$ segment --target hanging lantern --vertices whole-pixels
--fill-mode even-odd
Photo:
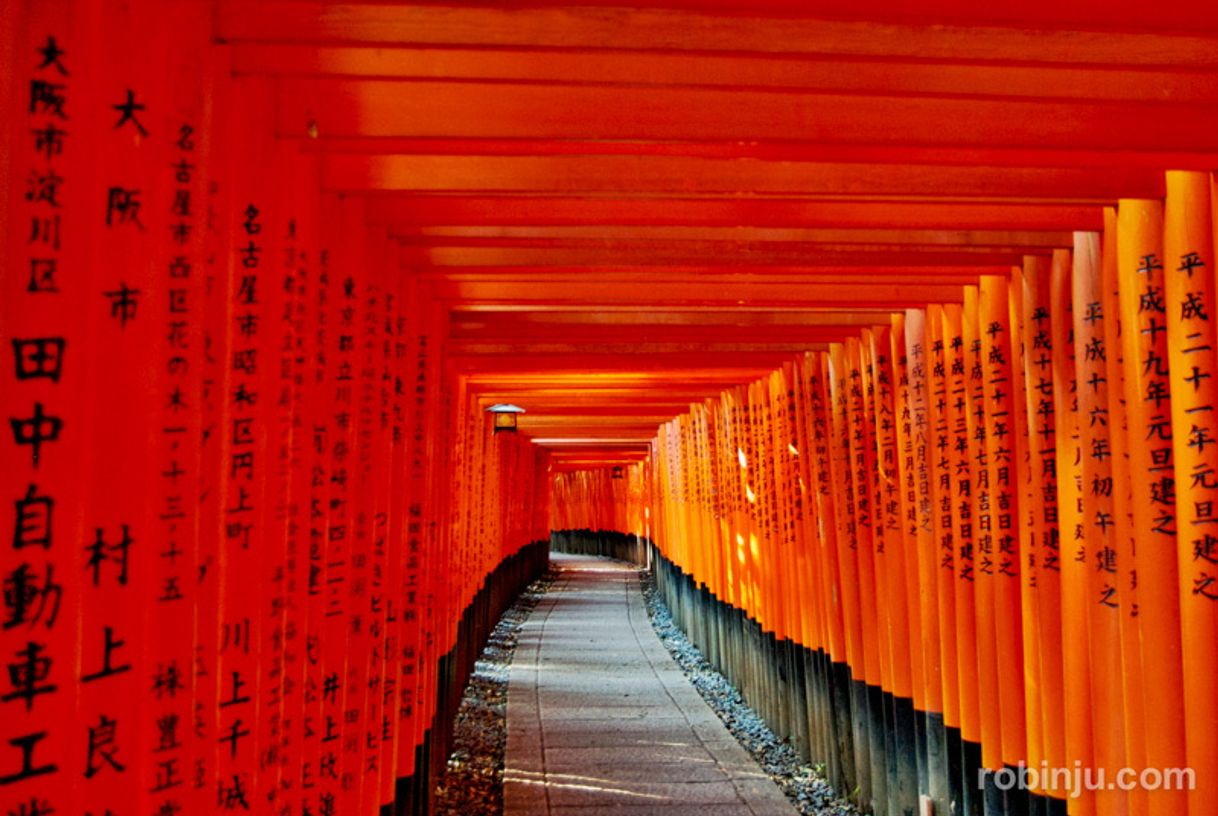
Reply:
[[[524,408],[511,404],[496,404],[487,408],[487,412],[492,414],[494,434],[503,431],[515,433],[517,429],[517,415],[525,412]]]
[[[612,479],[622,479],[624,476],[624,471],[623,467],[619,465],[612,468]]]

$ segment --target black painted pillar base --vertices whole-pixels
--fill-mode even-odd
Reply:
[[[935,813],[951,813],[950,784],[947,732],[942,713],[927,713],[926,720],[928,793],[934,803]]]
[[[916,715],[912,699],[895,697],[892,700],[894,727],[894,737],[897,783],[895,791],[891,791],[889,816],[915,816],[918,812],[919,789],[918,784],[918,759]]]
[[[880,816],[918,816],[922,796],[931,798],[937,816],[1067,816],[1066,802],[1017,789],[1000,790],[990,773],[980,777],[981,745],[965,739],[957,727],[947,727],[942,714],[918,711],[910,698],[899,698],[854,678],[849,664],[834,661],[826,651],[778,640],[740,609],[722,601],[651,547],[650,558],[658,591],[671,611],[673,620],[762,717],[779,738],[790,740],[812,764],[822,764],[828,781],[841,797],[857,802],[862,811]]]
[[[880,686],[866,685],[870,767],[870,796],[869,800],[871,812],[879,816],[886,812],[889,798],[888,785],[887,739],[888,730],[886,727],[884,715],[884,699],[887,695]]]

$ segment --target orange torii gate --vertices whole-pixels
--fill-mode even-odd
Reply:
[[[1206,513],[1208,467],[1195,458],[1208,449],[1205,363],[1211,278],[1189,285],[1190,271],[1211,263],[1210,175],[1173,172],[1166,206],[1124,199],[1106,234],[1077,233],[1073,252],[1055,257],[1051,296],[1046,266],[1031,262],[1010,277],[1028,287],[1020,294],[1001,277],[984,277],[977,291],[965,290],[963,334],[957,308],[929,307],[933,331],[919,309],[904,314],[893,349],[911,393],[922,388],[933,401],[929,419],[921,411],[926,398],[898,395],[895,414],[862,397],[882,392],[856,383],[872,366],[852,339],[812,355],[812,371],[828,373],[835,439],[826,447],[789,447],[834,487],[800,478],[772,484],[734,477],[702,488],[701,494],[741,491],[752,518],[775,520],[761,529],[694,497],[698,493],[663,476],[680,468],[687,425],[679,418],[663,427],[653,447],[656,525],[651,534],[676,593],[704,584],[724,609],[738,608],[772,634],[771,648],[794,642],[815,660],[850,666],[850,674],[825,675],[810,695],[832,696],[832,676],[854,688],[845,725],[855,733],[838,734],[811,756],[827,763],[836,741],[853,740],[854,768],[840,770],[834,783],[857,790],[864,808],[915,807],[915,788],[899,784],[899,764],[875,760],[907,689],[895,679],[913,668],[909,652],[882,678],[868,669],[868,650],[908,638],[911,611],[871,565],[903,553],[930,560],[925,571],[909,565],[910,597],[919,599],[923,640],[913,696],[922,742],[946,726],[948,743],[979,743],[976,769],[1032,768],[1031,795],[1058,798],[1074,813],[1179,813],[1203,785],[1196,778],[1212,759],[1205,723],[1215,699],[1209,662],[1215,642],[1192,639],[1214,625]],[[862,474],[878,472],[881,486],[890,478],[875,462],[892,460],[880,438],[858,430],[905,426],[903,536],[870,537],[876,506],[844,470],[856,457]],[[772,612],[784,600],[828,612],[845,630],[845,652]],[[932,799],[937,782],[967,796],[971,779],[951,779],[957,759],[911,756]],[[1106,256],[1127,240],[1140,245],[1162,231],[1198,251],[1176,252],[1176,270],[1164,266],[1172,254],[1156,249],[1129,259]],[[770,433],[792,383],[760,399],[743,431],[756,439]],[[731,594],[707,564],[715,547],[753,576],[744,594]],[[951,406],[983,419],[953,438],[934,432],[935,415]],[[931,544],[918,505],[922,479],[944,524]],[[764,670],[774,655],[747,651],[724,657],[733,673]],[[794,422],[813,429],[826,422],[816,402],[795,401]],[[1187,388],[1194,409],[1169,417],[1162,411],[1179,388]],[[1046,775],[1045,769],[1085,767],[1098,787],[1084,788],[1077,777]],[[860,686],[882,690],[890,719],[876,716]],[[985,808],[1023,812],[1021,805],[987,788]],[[1186,787],[1155,789],[1168,769],[1188,769]],[[738,441],[742,473],[761,468],[751,443]],[[793,514],[794,501],[821,514],[812,534]],[[1125,326],[1145,326],[1136,337],[1105,329],[1125,304]],[[804,551],[827,543],[838,552],[810,569]],[[1179,689],[1170,706],[1157,706],[1156,676]],[[1171,512],[1185,494],[1172,481],[1195,491],[1193,517]],[[1180,369],[1190,381],[1161,388],[1152,384]],[[927,620],[943,614],[950,609],[941,635],[928,635]],[[972,590],[962,595],[936,577],[940,569]],[[1133,593],[1152,604],[1153,618],[1140,614]],[[1153,655],[1166,662],[1151,675],[1142,666]],[[1148,768],[1152,782],[1120,786]],[[688,533],[727,525],[723,537]],[[1169,548],[1152,547],[1155,532],[1169,536]],[[775,533],[784,529],[800,531],[790,542]],[[1051,360],[1061,363],[1052,379],[1045,370]],[[829,585],[813,575],[829,569]],[[1022,570],[1035,576],[1020,588]],[[724,410],[708,404],[693,413]]]

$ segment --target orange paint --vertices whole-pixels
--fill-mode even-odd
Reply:
[[[1138,574],[1138,618],[1141,635],[1139,651],[1124,657],[1136,661],[1127,671],[1145,678],[1141,708],[1154,714],[1144,725],[1146,767],[1185,767],[1183,661],[1180,654],[1180,623],[1179,570],[1175,553],[1175,488],[1166,329],[1168,306],[1163,294],[1163,202],[1126,199],[1117,208],[1117,257],[1125,370],[1124,393],[1129,431],[1129,469],[1131,474],[1148,474],[1147,479],[1133,479],[1133,533]],[[1150,814],[1160,816],[1185,812],[1187,794],[1169,789],[1146,793]]]
[[[900,496],[901,487],[896,429],[898,420],[894,399],[896,384],[891,352],[891,334],[888,328],[863,332],[872,364],[872,385],[877,453],[875,476],[874,507],[876,515],[875,531],[876,583],[878,598],[882,599],[881,644],[887,647],[889,674],[889,689],[894,696],[907,699],[911,697],[910,645],[907,631],[908,601],[906,589],[904,551]]]
[[[909,382],[909,438],[906,443],[909,452],[904,461],[911,468],[905,482],[911,489],[911,502],[907,509],[908,541],[914,544],[919,606],[919,640],[923,654],[922,662],[923,702],[928,712],[941,712],[943,689],[938,630],[938,606],[935,580],[938,561],[938,556],[933,537],[932,510],[933,501],[931,467],[929,455],[931,441],[927,391],[928,341],[925,312],[909,309],[905,316],[906,363]]]
[[[906,314],[892,315],[891,342],[895,389],[894,395],[896,443],[900,486],[899,491],[902,535],[895,540],[901,549],[899,562],[894,560],[894,580],[904,580],[907,611],[905,630],[894,636],[906,635],[910,646],[910,667],[912,698],[916,709],[926,710],[925,652],[922,646],[921,618],[923,605],[918,582],[919,555],[917,529],[917,495],[914,453],[914,441],[910,394],[909,360],[906,338]],[[903,566],[902,573],[895,571]]]
[[[1078,401],[1078,421],[1081,450],[1082,502],[1081,538],[1074,558],[1087,575],[1087,608],[1090,650],[1088,664],[1090,671],[1094,763],[1108,775],[1125,766],[1125,723],[1121,647],[1121,573],[1124,566],[1120,561],[1113,459],[1118,455],[1112,442],[1113,429],[1110,392],[1120,386],[1109,382],[1108,355],[1117,353],[1107,347],[1106,324],[1117,317],[1104,311],[1105,297],[1101,255],[1101,235],[1081,232],[1075,241],[1072,289],[1074,347]],[[1096,791],[1096,812],[1125,814],[1128,806],[1125,791]]]
[[[1164,289],[1172,402],[1173,450],[1175,468],[1185,740],[1188,764],[1196,774],[1196,784],[1188,796],[1190,814],[1204,813],[1218,798],[1218,730],[1212,727],[1218,720],[1218,599],[1214,549],[1208,514],[1218,483],[1207,475],[1218,466],[1218,450],[1205,443],[1214,434],[1209,417],[1218,389],[1212,378],[1204,378],[1218,359],[1212,316],[1214,312],[1214,251],[1208,174],[1172,171],[1167,174],[1168,193],[1164,210]]]
[[[1081,428],[1074,349],[1072,282],[1076,273],[1073,267],[1087,260],[1060,251],[1053,256],[1050,299],[1053,348],[1062,350],[1054,355],[1054,394],[1056,402],[1058,521],[1061,532],[1061,626],[1066,764],[1078,762],[1085,768],[1092,767],[1093,747],[1089,655],[1089,636],[1087,602],[1089,587],[1088,561],[1083,546],[1084,536]],[[1070,816],[1088,816],[1094,812],[1094,795],[1088,791],[1070,801]]]
[[[838,532],[836,540],[839,589],[841,596],[847,660],[854,680],[867,680],[863,621],[860,604],[858,571],[859,527],[852,474],[849,416],[850,363],[847,348],[835,343],[827,354],[834,444],[831,448],[831,473],[835,485],[836,513]]]
[[[936,564],[933,573],[936,592],[944,722],[950,728],[960,728],[960,702],[955,613],[955,547],[952,520],[952,488],[950,422],[948,409],[949,387],[946,357],[945,316],[943,307],[932,306],[927,309],[927,413],[928,435],[927,457],[930,461],[932,538]]]
[[[1056,413],[1051,293],[1053,264],[1065,262],[1060,253],[1056,260],[1028,258],[1018,279],[1021,292],[1023,352],[1029,463],[1024,517],[1027,523],[1023,552],[1025,665],[1036,670],[1025,672],[1029,719],[1029,764],[1045,761],[1052,767],[1062,767],[1065,757],[1060,596],[1061,559],[1057,486]],[[1033,732],[1040,733],[1040,746],[1035,745]],[[1049,794],[1063,796],[1065,791],[1049,789]],[[1040,719],[1037,727],[1032,724],[1032,716]]]
[[[854,506],[854,534],[861,636],[864,676],[869,685],[879,687],[883,685],[881,651],[877,605],[879,601],[875,593],[873,481],[875,469],[874,422],[867,394],[869,374],[861,343],[852,339],[847,341],[845,360],[847,412],[850,446],[850,468],[853,484]]]

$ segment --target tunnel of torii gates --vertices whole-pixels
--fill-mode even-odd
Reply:
[[[1213,169],[1218,167],[1218,11],[1207,3],[713,0],[456,5],[176,0],[7,0],[0,23],[0,241],[0,543],[4,599],[0,683],[0,811],[6,814],[422,814],[447,751],[455,701],[488,629],[517,592],[545,568],[550,541],[643,553],[680,622],[785,738],[866,811],[1108,814],[1210,816],[1218,812],[1218,320]],[[1068,790],[1058,777],[1019,796],[974,786],[975,770],[1029,767],[1193,770],[1193,790]],[[493,433],[488,405],[521,405],[518,431]]]

